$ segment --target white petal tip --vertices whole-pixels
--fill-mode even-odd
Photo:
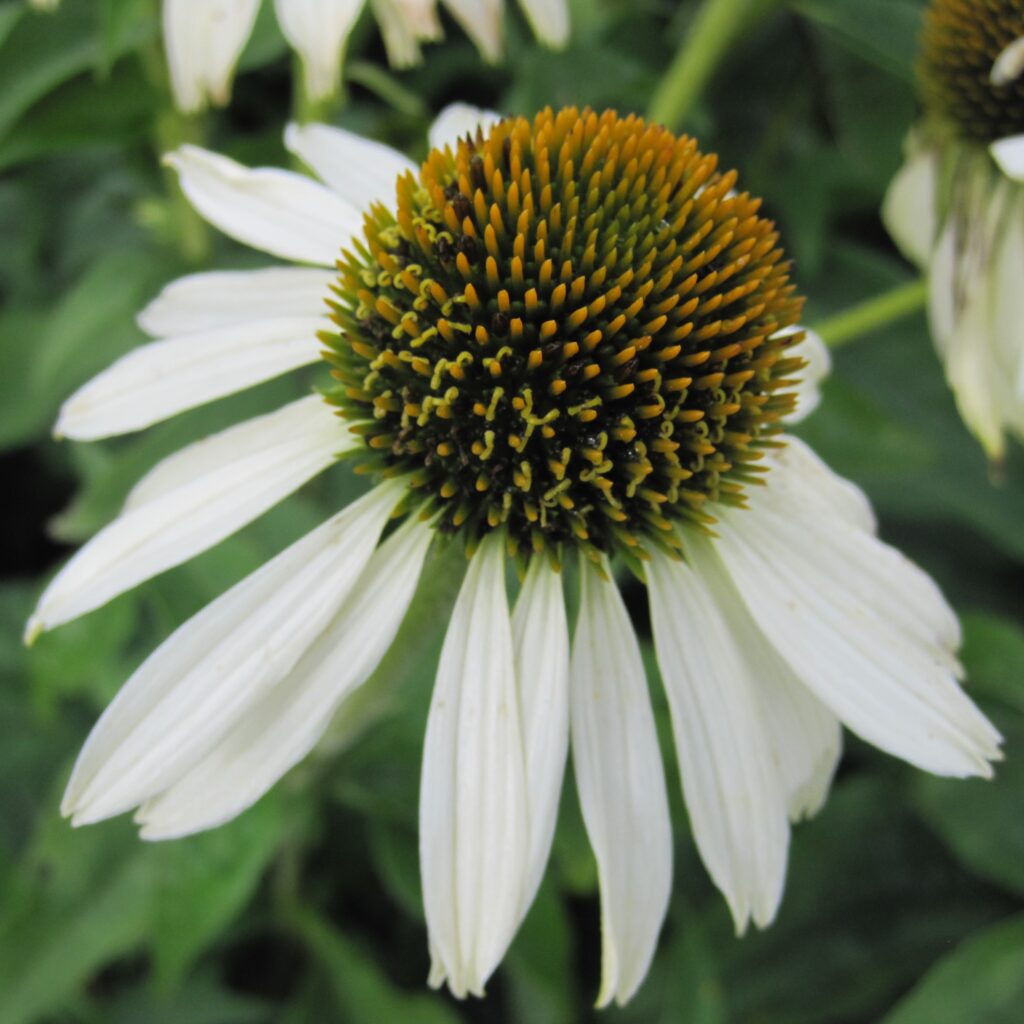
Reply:
[[[989,151],[993,159],[1005,175],[1015,181],[1024,181],[1024,133],[995,141],[989,146]]]
[[[47,626],[43,619],[37,614],[33,614],[28,621],[24,630],[22,638],[23,644],[27,647],[32,647],[42,633],[46,631]]]
[[[1024,73],[1024,36],[1015,40],[1005,47],[995,60],[990,71],[990,83],[996,87],[1003,87],[1011,85]]]

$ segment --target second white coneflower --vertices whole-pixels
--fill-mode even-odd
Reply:
[[[28,630],[32,635],[75,617],[223,539],[341,457],[374,481],[368,492],[187,621],[136,671],[95,727],[76,764],[62,807],[80,825],[134,809],[145,838],[171,838],[220,824],[252,804],[317,743],[337,706],[366,680],[395,637],[431,545],[458,545],[469,561],[440,659],[425,738],[420,803],[421,865],[433,984],[480,996],[529,908],[548,859],[570,739],[581,808],[599,869],[603,954],[600,1005],[629,1000],[647,973],[670,896],[673,846],[665,781],[640,648],[613,574],[613,560],[644,578],[690,820],[703,861],[727,900],[738,931],[772,921],[782,896],[790,826],[824,802],[840,750],[840,722],[879,747],[926,770],[952,776],[989,775],[1000,737],[958,686],[958,623],[931,579],[878,538],[866,499],[783,428],[803,400],[797,385],[820,346],[795,326],[801,309],[772,223],[696,143],[634,117],[572,109],[501,120],[462,108],[443,113],[422,167],[379,145],[322,125],[290,129],[285,141],[326,183],[279,170],[251,170],[207,151],[184,147],[169,158],[197,210],[236,239],[311,267],[197,274],[171,284],[140,318],[157,340],[122,359],[66,402],[57,429],[82,440],[126,432],[326,356],[332,387],[189,447],[154,468],[132,491],[123,514],[78,553],[45,591]],[[580,567],[580,608],[571,643],[561,569],[571,560]],[[512,558],[523,581],[510,608],[505,572]]]
[[[886,225],[904,254],[929,274],[929,326],[963,419],[994,461],[1004,457],[1007,433],[1024,438],[1024,203],[1024,0],[935,0],[926,12],[919,75],[927,116],[907,141],[907,160],[887,193],[883,212]]]

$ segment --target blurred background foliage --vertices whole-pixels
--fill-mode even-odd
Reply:
[[[171,449],[285,399],[299,384],[276,381],[132,437],[99,445],[54,444],[47,435],[62,396],[142,339],[132,317],[166,280],[197,266],[251,267],[260,259],[189,221],[158,163],[159,151],[189,136],[249,163],[287,163],[280,132],[292,112],[292,62],[267,3],[242,60],[231,106],[191,125],[174,117],[167,92],[156,0],[65,0],[57,14],[36,14],[21,0],[0,1],[0,444],[5,486],[0,648],[0,1012],[2,1024],[240,1024],[322,1022],[445,1024],[467,1021],[553,1023],[593,1020],[600,946],[594,868],[569,779],[552,864],[538,900],[484,1001],[461,1004],[426,989],[427,955],[417,872],[416,817],[419,760],[426,705],[454,581],[428,569],[412,618],[377,675],[332,729],[329,743],[243,817],[218,831],[181,841],[147,846],[124,820],[73,832],[56,811],[73,756],[98,713],[139,660],[188,615],[337,507],[356,485],[342,472],[328,475],[217,548],[24,650],[18,637],[33,600],[56,565],[114,513],[133,480]],[[958,419],[919,314],[840,348],[824,405],[801,430],[834,467],[865,487],[879,510],[883,534],[934,573],[963,616],[971,692],[1007,735],[1007,758],[993,784],[927,778],[851,739],[831,800],[818,819],[796,829],[783,909],[771,930],[738,940],[692,846],[665,744],[677,829],[676,882],[670,916],[650,978],[632,1005],[601,1015],[610,1024],[839,1024],[989,1024],[1024,1021],[1024,464],[1018,450],[995,478]],[[779,222],[814,322],[913,278],[883,233],[877,211],[915,110],[913,74],[920,0],[753,0],[684,126],[722,156]],[[349,46],[345,95],[330,118],[421,156],[431,115],[454,99],[519,113],[571,103],[643,112],[700,8],[696,0],[573,0],[573,41],[562,54],[540,49],[517,12],[509,15],[507,59],[488,68],[452,22],[419,69],[389,72],[375,25],[365,14]],[[647,631],[640,590],[628,594],[638,624]]]

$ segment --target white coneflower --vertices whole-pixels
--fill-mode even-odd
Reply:
[[[773,225],[694,142],[636,118],[571,109],[500,121],[463,107],[442,114],[421,168],[384,146],[327,126],[290,127],[285,142],[324,182],[276,169],[250,170],[222,156],[187,146],[168,157],[196,210],[234,238],[305,267],[194,274],[170,285],[140,316],[153,341],[125,357],[66,401],[57,431],[85,440],[137,429],[326,355],[335,383],[325,391],[191,445],[158,465],[132,490],[123,513],[69,561],[40,599],[30,636],[68,620],[220,541],[343,456],[377,482],[368,493],[231,589],[179,629],[136,671],[95,727],[76,764],[62,807],[80,825],[134,809],[144,838],[170,838],[218,825],[248,807],[316,744],[337,706],[370,675],[400,627],[430,544],[462,546],[470,560],[443,646],[426,732],[420,804],[422,878],[434,984],[480,995],[530,905],[548,858],[570,737],[582,810],[599,869],[604,964],[599,1003],[628,1001],[647,972],[670,895],[672,839],[662,762],[638,641],[613,576],[612,558],[645,577],[689,813],[699,851],[741,930],[772,921],[782,894],[790,824],[822,806],[840,750],[840,721],[876,746],[933,773],[987,776],[1001,740],[957,684],[958,621],[928,576],[878,539],[866,498],[782,428],[794,411],[804,355],[820,356],[819,343],[794,327],[801,309]],[[559,570],[570,558],[580,566],[580,609],[571,645]],[[505,583],[509,557],[523,580],[511,611]]]
[[[227,104],[235,66],[252,30],[261,0],[163,0],[164,40],[177,107],[190,114],[207,106]],[[338,90],[344,47],[366,0],[273,0],[277,19],[285,38],[302,59],[306,96],[315,102],[331,96]],[[442,32],[435,0],[369,0],[380,26],[391,65],[407,67],[420,62],[420,44],[440,39]],[[503,48],[504,0],[442,0],[488,60],[498,60]],[[569,23],[566,0],[519,0],[538,37],[549,46],[563,46],[568,39]]]
[[[929,273],[929,325],[964,421],[994,461],[1004,456],[1006,432],[1024,438],[1024,225],[1024,0],[934,0],[925,16],[920,78],[928,118],[908,138],[906,163],[890,187],[883,210],[887,227],[906,256]]]

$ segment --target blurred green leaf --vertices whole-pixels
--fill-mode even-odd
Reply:
[[[6,1024],[27,1024],[73,1000],[78,987],[108,961],[135,948],[144,937],[151,918],[154,875],[152,865],[126,823],[75,831],[57,815],[55,806],[48,803],[44,828],[39,841],[6,891],[0,915],[0,1019]]]
[[[886,1024],[1014,1024],[1024,1018],[1024,914],[1001,922],[969,937],[934,966],[917,986],[883,1019]]]
[[[527,1021],[531,1024],[557,1024],[576,1019],[578,1015],[572,996],[564,984],[564,979],[572,974],[572,937],[566,908],[551,879],[547,878],[541,885],[535,899],[505,960],[502,971],[510,986],[510,1001],[513,1019]]]
[[[992,883],[1024,897],[1024,818],[1019,811],[1024,804],[1024,632],[1015,623],[976,613],[965,619],[965,642],[963,657],[972,696],[996,702],[992,708],[1005,735],[1005,760],[995,765],[995,777],[990,780],[950,780],[921,775],[914,780],[914,803],[921,815],[969,870]]]
[[[968,682],[972,695],[979,696],[1013,710],[1024,718],[1024,631],[1018,622],[985,613],[970,613],[962,616],[964,644],[961,656],[968,673]]]
[[[221,935],[251,898],[266,869],[285,839],[294,843],[302,839],[301,819],[277,789],[232,822],[201,834],[159,844],[155,852],[157,878],[153,927],[156,981],[164,991],[172,991],[201,952]]]
[[[382,1021],[400,1021],[404,1024],[455,1024],[459,1017],[444,1004],[444,997],[439,995],[407,994],[391,983],[367,954],[337,930],[308,910],[295,913],[293,924],[312,954],[319,960],[331,983],[341,1019],[352,1024],[378,1024]]]
[[[33,15],[20,18],[14,26],[8,26],[8,33],[0,48],[0,140],[33,104],[59,85],[80,73],[108,65],[128,49],[155,33],[157,26],[155,19],[119,21],[113,33],[104,41],[95,8],[84,0],[65,0],[58,11],[49,16]],[[126,8],[139,6],[127,1],[121,5]]]
[[[829,31],[856,53],[889,72],[906,77],[912,77],[917,53],[917,44],[923,0],[798,0],[789,0],[793,9]]]

